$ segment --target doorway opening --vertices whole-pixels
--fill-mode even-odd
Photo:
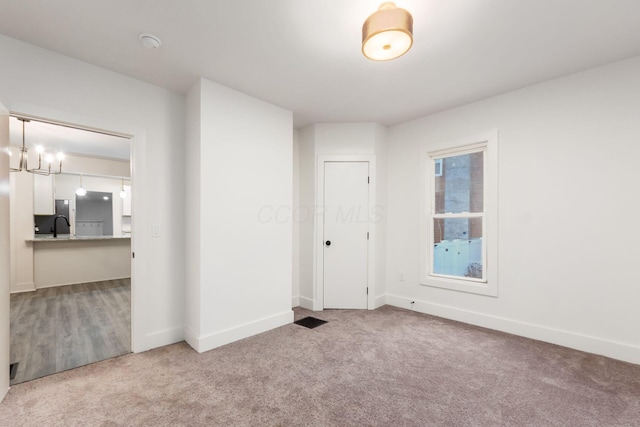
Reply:
[[[10,161],[12,169],[19,169],[19,159],[27,155],[29,165],[39,165],[38,144],[45,149],[65,152],[60,173],[48,174],[15,171],[10,174],[10,293],[10,362],[14,368],[11,385],[132,352],[131,252],[132,138],[126,135],[17,114],[10,116]],[[24,139],[27,152],[20,154]],[[24,129],[20,119],[27,119]]]

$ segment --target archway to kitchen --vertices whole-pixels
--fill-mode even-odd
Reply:
[[[132,139],[130,135],[13,112],[10,120],[11,140],[11,168],[24,170],[11,172],[11,339],[11,385],[130,352],[132,331],[131,277],[132,199]],[[50,169],[46,156],[36,153],[36,144],[41,144],[47,150],[61,150],[65,153],[61,171],[59,160],[54,158]],[[24,142],[26,153],[20,154]]]

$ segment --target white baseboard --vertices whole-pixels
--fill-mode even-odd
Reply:
[[[195,350],[199,352],[198,347],[199,347],[199,343],[198,334],[190,328],[189,327],[185,327],[184,335],[185,337],[185,341]]]
[[[132,277],[128,276],[124,277],[103,278],[93,281],[95,280],[84,282],[75,282],[65,283],[51,284],[39,285],[38,284],[37,289],[43,289],[47,288],[67,286],[72,285],[88,283],[92,283],[105,281],[116,280],[130,279]]]
[[[136,353],[176,343],[185,340],[185,329],[182,325],[178,327],[171,328],[146,334],[144,337],[144,342],[135,346],[137,347],[131,350]]]
[[[296,296],[297,297],[292,297],[292,308],[294,307],[298,307],[300,304],[300,298]]]
[[[387,304],[387,296],[385,295],[380,296],[374,297],[374,307],[372,308],[376,309],[381,307]]]
[[[299,299],[299,306],[306,309],[311,310],[313,310],[313,300],[305,297],[300,296]]]
[[[288,311],[253,321],[231,328],[203,336],[197,337],[189,330],[185,331],[187,341],[194,349],[200,353],[258,334],[292,323],[294,315],[293,310]]]
[[[557,329],[467,310],[449,306],[441,305],[394,295],[386,295],[386,303],[390,305],[479,326],[563,346],[636,364],[640,364],[640,347],[628,344]],[[411,301],[415,301],[412,308]]]
[[[35,291],[36,290],[34,282],[24,282],[22,283],[18,283],[11,287],[11,289],[10,293],[19,293],[24,292]]]

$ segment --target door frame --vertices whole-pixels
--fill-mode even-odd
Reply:
[[[17,103],[11,106],[5,105],[9,110],[9,114],[60,125],[70,126],[91,131],[99,131],[130,138],[130,180],[132,188],[140,188],[145,166],[144,162],[146,146],[146,129],[133,124],[116,120],[102,119],[80,113],[66,111],[30,104]],[[145,334],[143,316],[145,307],[144,298],[139,297],[140,289],[138,284],[143,282],[143,273],[141,269],[136,268],[135,258],[131,258],[131,352],[136,353],[149,349],[145,342]],[[136,213],[141,205],[142,196],[140,191],[132,191],[131,248],[132,255],[140,245],[138,229],[140,225],[136,219]]]
[[[7,138],[5,147],[4,142],[0,142],[0,350],[0,368],[4,371],[0,375],[0,403],[4,399],[10,387],[10,374],[8,369],[10,365],[10,262],[10,223],[9,214],[10,208],[9,157],[5,150],[10,145],[9,126],[9,112],[4,105],[0,102],[0,131]]]
[[[376,159],[374,154],[359,154],[355,155],[318,155],[316,165],[315,220],[314,247],[314,267],[315,273],[313,287],[313,311],[320,311],[324,309],[324,232],[324,163],[329,162],[369,162],[369,176],[370,180],[368,189],[369,205],[368,222],[369,228],[367,285],[368,289],[367,302],[367,309],[371,310],[375,309],[375,266],[376,230],[375,223],[371,219],[372,212],[376,205]]]

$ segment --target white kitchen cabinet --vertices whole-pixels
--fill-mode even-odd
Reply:
[[[54,193],[54,176],[52,175],[46,176],[34,174],[34,215],[51,215],[55,214]]]
[[[131,216],[131,186],[129,185],[124,185],[123,187],[126,195],[124,199],[122,201],[122,215],[125,216]]]

